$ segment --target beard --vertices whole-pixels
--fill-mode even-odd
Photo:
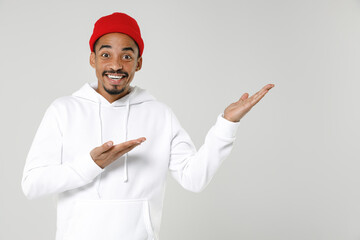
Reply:
[[[118,95],[124,92],[126,88],[126,86],[120,89],[118,89],[115,87],[111,89],[106,88],[106,86],[102,83],[104,90],[111,95]]]
[[[126,90],[126,86],[121,89],[117,89],[117,86],[113,86],[113,88],[111,89],[105,87],[104,82],[102,82],[102,85],[104,89],[108,94],[113,95],[118,95],[122,93]],[[104,71],[102,74],[103,78],[106,74],[111,74],[111,73],[115,74],[116,73],[125,75],[124,76],[124,78],[128,78],[129,74],[127,72],[120,70],[116,70],[118,71]]]

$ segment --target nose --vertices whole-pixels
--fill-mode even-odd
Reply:
[[[121,60],[117,59],[115,59],[111,62],[111,66],[110,66],[112,70],[116,71],[118,70],[122,70],[123,68],[123,66]]]

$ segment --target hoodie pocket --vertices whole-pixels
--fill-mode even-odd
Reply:
[[[149,205],[147,200],[141,199],[134,200],[79,200],[75,203],[73,215],[69,222],[68,230],[65,235],[64,240],[130,240],[153,240],[154,236],[151,224],[149,212]]]

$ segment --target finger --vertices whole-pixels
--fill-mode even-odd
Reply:
[[[255,95],[253,97],[251,100],[251,102],[252,106],[253,106],[259,102],[266,94],[268,91],[269,90],[263,90],[261,91]]]
[[[264,87],[265,88],[263,88],[259,91],[249,98],[248,99],[249,103],[250,101],[251,107],[252,107],[260,101],[265,95],[269,90],[268,89]],[[269,87],[273,88],[270,86],[269,86]]]
[[[146,139],[145,137],[140,137],[142,138],[134,139],[127,142],[137,142],[141,143],[147,140]]]
[[[257,93],[253,95],[255,99],[256,98],[257,98],[264,95],[265,94],[272,88],[276,85],[273,84],[268,84],[266,85],[259,91]]]
[[[269,90],[275,86],[274,84],[268,84],[264,86],[261,90],[257,92],[249,98],[248,99],[249,94],[248,93],[244,93],[238,101],[249,99],[249,101],[254,101],[252,100],[256,99],[260,97],[260,99],[262,98],[264,94],[266,94]]]
[[[256,98],[263,95],[263,94],[268,91],[273,87],[269,86],[271,85],[269,84],[265,86],[259,91],[255,94],[254,93],[255,97]]]
[[[269,90],[275,86],[274,84],[269,84],[265,85],[262,89],[263,90]]]
[[[260,96],[260,99],[272,88],[276,85],[273,84],[268,84],[264,86],[261,90],[256,93],[254,98],[259,98]]]
[[[122,143],[118,144],[114,146],[114,151],[119,152],[123,150],[138,144],[140,144],[146,140],[147,139],[143,137],[141,138],[140,138],[132,140]]]
[[[120,157],[128,152],[132,150],[136,147],[142,144],[140,143],[133,145],[125,149],[123,149],[120,151],[116,153],[116,156],[117,158]]]
[[[99,154],[100,154],[107,151],[113,146],[113,142],[111,141],[109,141],[105,143],[99,147],[98,148],[96,152]]]
[[[146,139],[145,137],[140,137],[142,138],[138,138],[137,141],[141,141],[141,143],[147,140]]]
[[[125,142],[117,145],[124,145],[122,146],[126,147],[136,144],[144,142],[146,139],[145,137],[141,137],[141,138],[130,140],[126,142]]]
[[[249,95],[248,93],[244,93],[238,101],[243,101],[247,99]]]

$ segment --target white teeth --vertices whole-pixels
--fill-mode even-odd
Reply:
[[[110,78],[113,79],[119,79],[123,78],[122,74],[121,76],[110,75],[106,75]]]

